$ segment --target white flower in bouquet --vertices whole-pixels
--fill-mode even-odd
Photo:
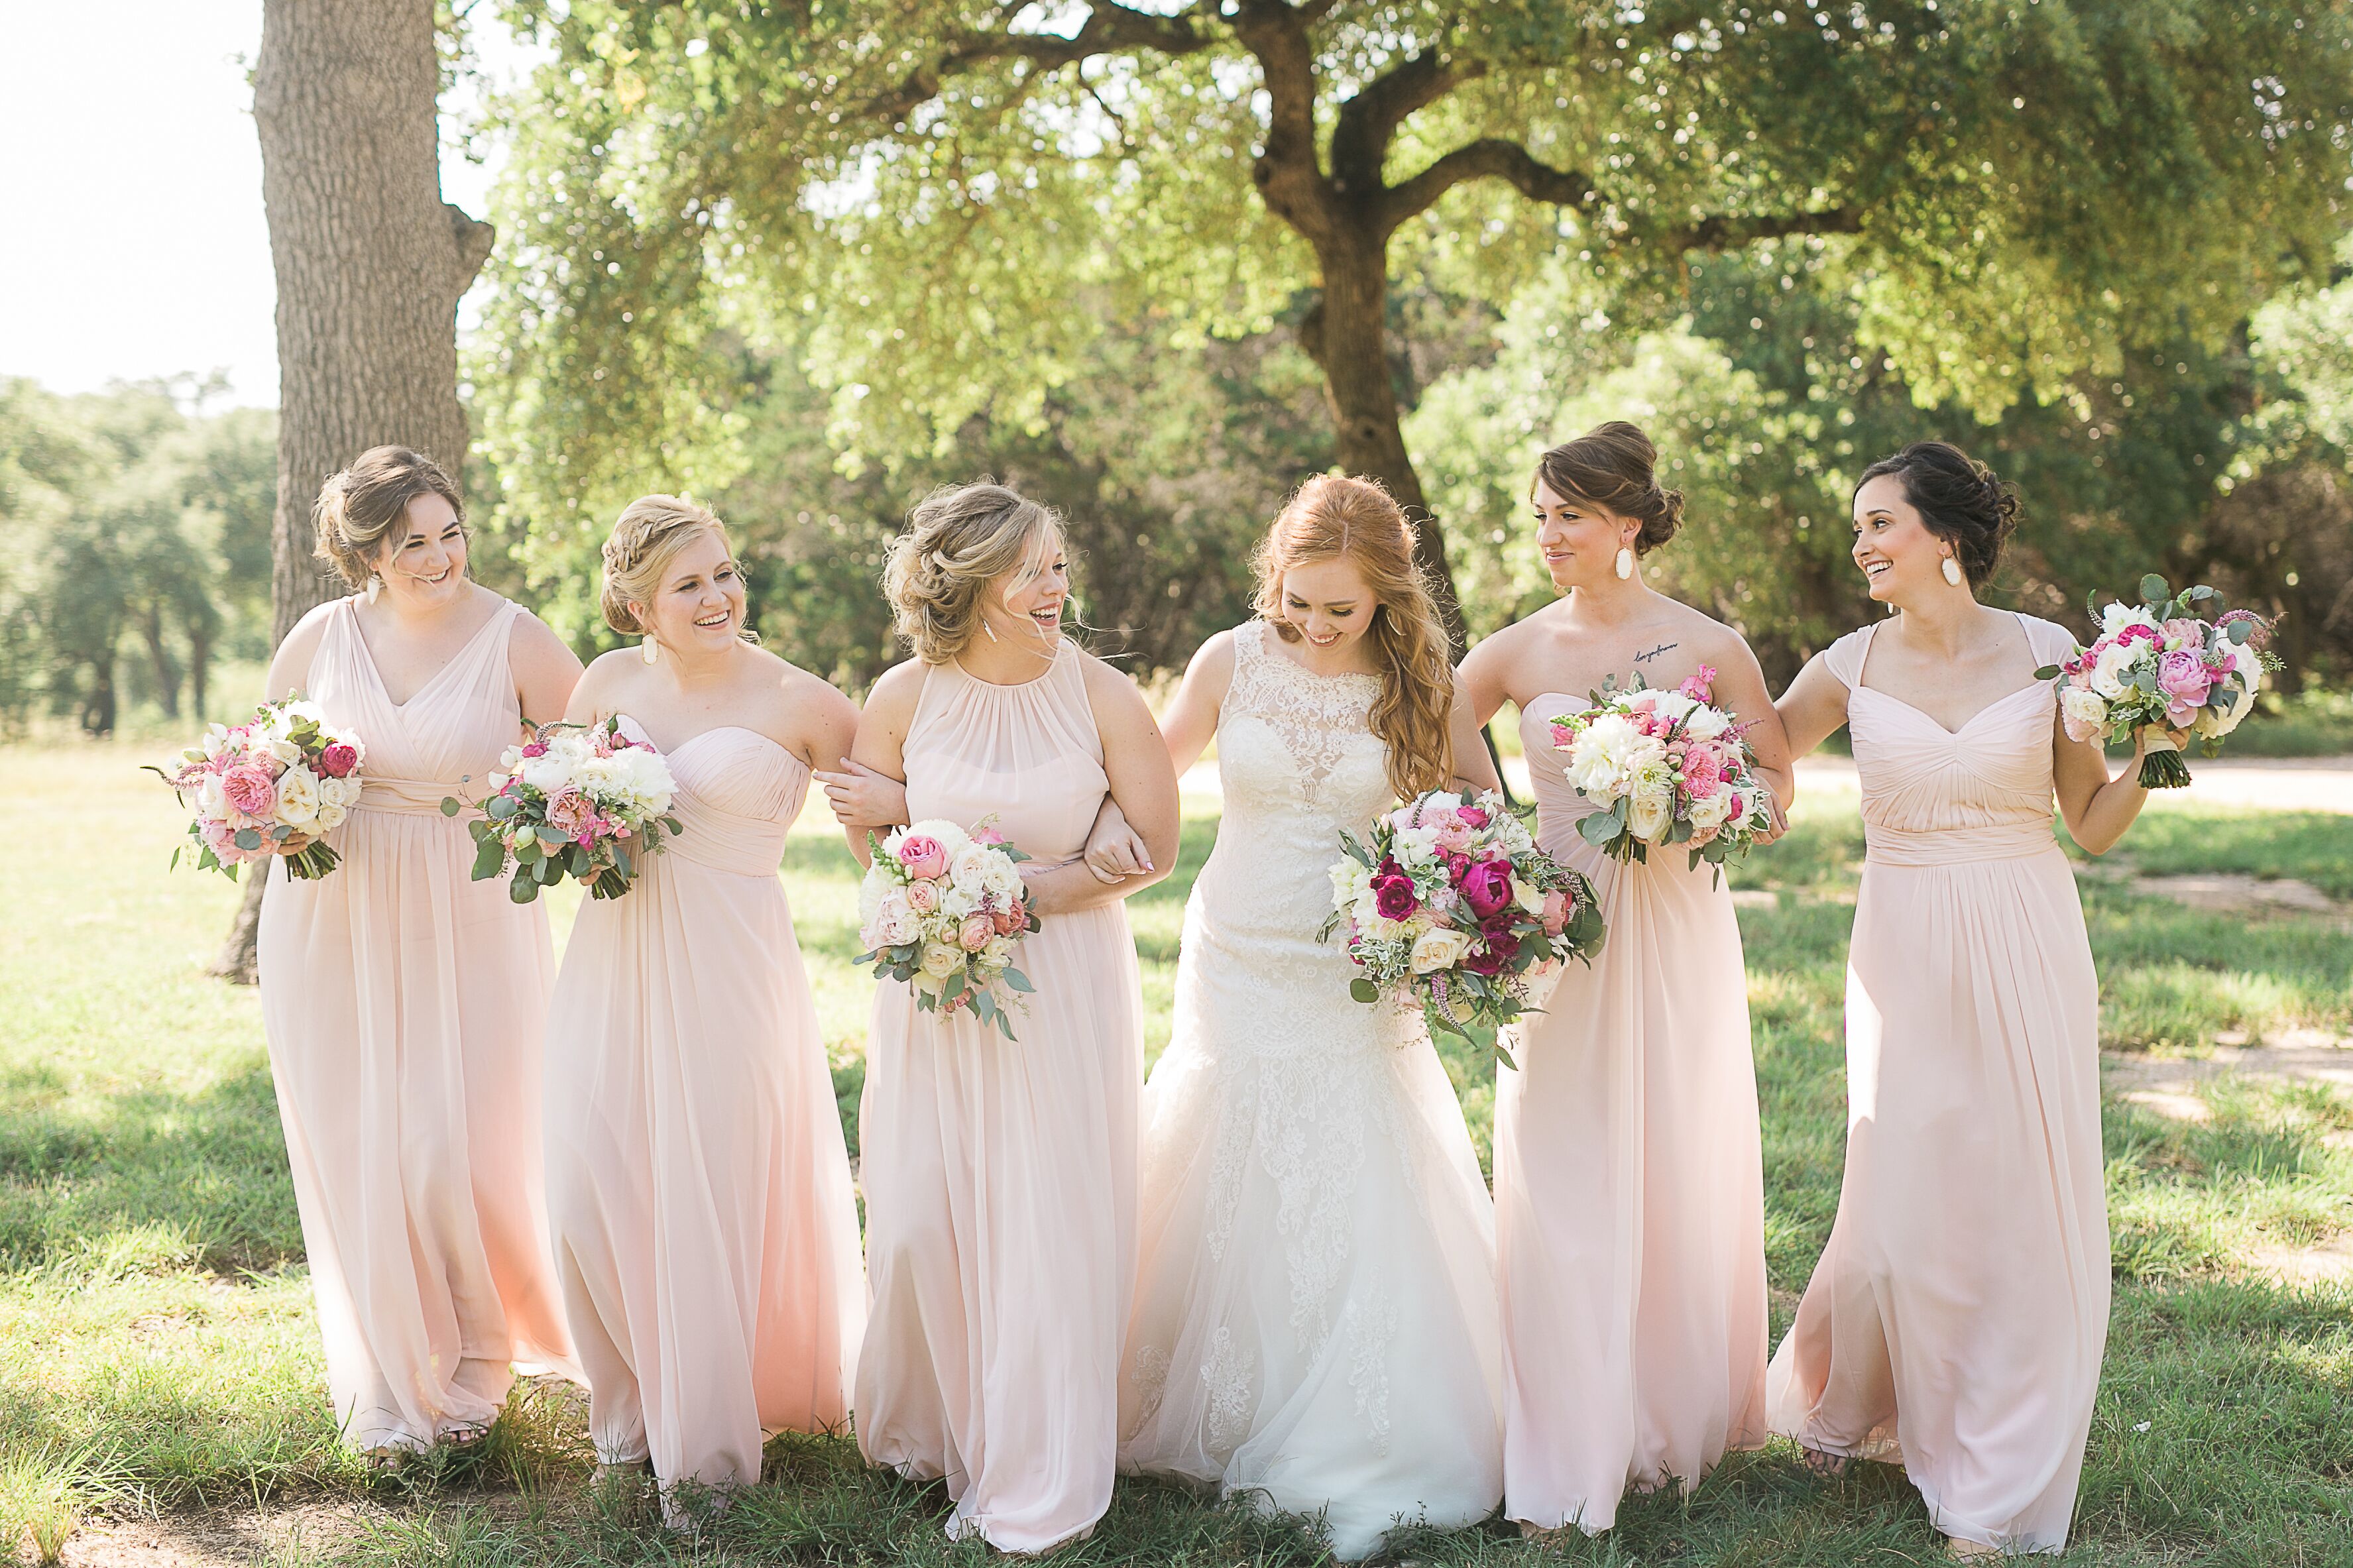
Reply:
[[[1468,953],[1471,944],[1469,937],[1461,931],[1450,927],[1432,927],[1416,939],[1411,949],[1410,963],[1415,973],[1424,974],[1452,968]]]
[[[2107,721],[2107,703],[2098,693],[2087,688],[2069,686],[2063,689],[2061,696],[2062,711],[2071,735],[2093,733],[2105,727]]]
[[[965,957],[959,948],[944,943],[934,942],[926,944],[923,952],[920,967],[923,973],[934,981],[944,980],[957,970]]]
[[[319,783],[307,768],[292,764],[277,779],[279,818],[300,832],[313,833],[319,830],[319,817],[322,797]]]
[[[2135,645],[2128,643],[2104,646],[2096,658],[2090,674],[2093,690],[2100,697],[2112,701],[2124,696],[2126,689],[2126,678],[2136,658]]]
[[[1655,842],[1667,829],[1673,820],[1674,793],[1672,783],[1663,779],[1643,778],[1634,792],[1627,820],[1628,827],[1634,837],[1646,842]]]
[[[1695,740],[1711,741],[1722,736],[1731,726],[1732,721],[1729,715],[1711,706],[1694,704],[1694,710],[1689,713],[1684,732]]]
[[[1694,834],[1703,835],[1713,832],[1722,826],[1727,816],[1734,792],[1720,787],[1710,795],[1694,797],[1689,804],[1688,816]]]
[[[2155,630],[2160,629],[2160,624],[2146,607],[2112,602],[2101,613],[2101,629],[2103,637],[2112,637],[2128,626],[2140,626]]]

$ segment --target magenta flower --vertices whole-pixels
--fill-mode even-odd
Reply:
[[[1471,867],[1458,881],[1458,888],[1475,916],[1482,921],[1512,904],[1513,895],[1510,861],[1498,858]]]
[[[1384,919],[1399,921],[1409,919],[1421,907],[1410,879],[1393,868],[1372,879],[1377,910]]]

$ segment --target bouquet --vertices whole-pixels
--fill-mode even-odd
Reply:
[[[489,781],[494,792],[477,805],[481,816],[468,825],[478,848],[471,879],[484,880],[512,869],[508,891],[514,903],[528,903],[567,875],[586,884],[594,898],[611,899],[628,892],[644,857],[659,851],[665,836],[683,832],[681,824],[668,815],[676,784],[658,750],[621,733],[616,717],[595,726],[553,723],[538,727],[531,743],[508,748]],[[440,810],[452,817],[464,808],[459,799],[444,798]]]
[[[193,793],[195,814],[187,832],[195,841],[198,868],[219,869],[234,881],[238,865],[279,855],[290,877],[310,879],[334,869],[339,856],[319,837],[340,825],[360,796],[364,748],[357,735],[330,728],[315,704],[291,697],[258,707],[252,718],[236,726],[211,725],[198,746],[185,750],[175,770],[149,767],[171,784],[185,805]],[[311,840],[297,849],[284,847],[297,837]],[[185,846],[172,857],[175,868]]]
[[[855,962],[875,963],[874,974],[913,984],[919,1009],[949,1016],[967,1006],[983,1024],[993,1024],[1012,1041],[1008,993],[1034,993],[1034,984],[1012,963],[1017,945],[1040,925],[1016,867],[1028,858],[985,821],[969,831],[945,820],[926,820],[880,837],[869,834],[871,861],[860,889],[860,939],[867,948]]]
[[[1367,841],[1343,831],[1344,856],[1331,869],[1335,908],[1317,934],[1324,942],[1345,927],[1349,955],[1361,972],[1349,984],[1358,1002],[1377,1004],[1385,995],[1418,1005],[1431,1032],[1455,1035],[1517,1068],[1503,1036],[1525,1012],[1540,1010],[1568,957],[1589,959],[1604,935],[1602,921],[1587,879],[1537,850],[1528,829],[1493,796],[1428,792],[1374,823]]]
[[[2277,657],[2266,651],[2273,625],[2249,610],[2225,610],[2218,592],[2198,584],[2175,596],[2163,578],[2152,573],[2140,582],[2144,604],[2112,603],[2098,611],[2100,636],[2066,662],[2037,670],[2037,679],[2056,680],[2062,721],[2071,740],[2117,743],[2147,728],[2137,783],[2145,789],[2186,787],[2191,777],[2169,731],[2189,731],[2200,739],[2207,757],[2218,755],[2221,740],[2252,710],[2264,669],[2280,668]],[[2192,610],[2213,613],[2211,621]]]
[[[1754,773],[1755,756],[1731,716],[1712,704],[1714,668],[1705,666],[1672,690],[1648,689],[1641,679],[1620,691],[1610,679],[1590,695],[1588,709],[1552,720],[1556,748],[1566,754],[1568,782],[1600,808],[1578,820],[1578,832],[1587,841],[1620,861],[1645,862],[1650,846],[1688,845],[1690,869],[1706,860],[1719,879],[1725,858],[1744,852],[1773,819],[1768,790]]]

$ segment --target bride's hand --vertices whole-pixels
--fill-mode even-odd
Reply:
[[[879,830],[903,826],[909,821],[905,784],[858,762],[846,759],[841,772],[818,771],[813,775],[821,784],[838,821],[844,828]]]
[[[1134,831],[1115,803],[1106,797],[1083,852],[1083,858],[1091,873],[1106,885],[1115,884],[1126,878],[1155,871],[1148,847]]]

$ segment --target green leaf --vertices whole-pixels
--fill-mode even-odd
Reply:
[[[250,852],[260,848],[262,842],[261,833],[252,828],[245,828],[237,831],[234,837],[233,842],[239,849]]]
[[[485,803],[484,809],[486,816],[494,820],[504,821],[513,817],[521,808],[517,797],[501,794],[491,797]]]
[[[2242,645],[2249,639],[2253,630],[2252,623],[2244,621],[2232,622],[2224,630],[2226,637],[2234,645]]]
[[[1587,842],[1597,847],[1606,847],[1623,831],[1624,824],[1615,812],[1588,814],[1578,820],[1578,833]]]
[[[571,847],[568,857],[570,872],[575,879],[586,879],[590,875],[594,863],[584,847],[575,842]]]
[[[479,881],[488,879],[498,875],[503,869],[506,858],[503,847],[494,837],[485,837],[478,842],[476,857],[471,869],[470,879]]]
[[[539,886],[532,877],[529,868],[518,865],[510,882],[510,898],[515,904],[527,904],[535,900],[539,891]]]
[[[557,859],[543,857],[533,862],[532,874],[537,881],[545,886],[553,886],[563,879],[563,867]]]
[[[1034,994],[1036,989],[1032,982],[1018,968],[1008,967],[1003,973],[1001,978],[1008,989],[1018,993]]]
[[[453,796],[444,796],[441,802],[439,808],[442,815],[446,817],[455,818],[462,808],[461,803]]]
[[[2165,579],[2157,574],[2151,573],[2143,577],[2140,584],[2140,590],[2143,600],[2153,604],[2161,602],[2169,596],[2169,588]]]
[[[1380,994],[1377,985],[1368,977],[1358,975],[1350,980],[1349,994],[1358,1003],[1369,1005],[1377,1003]]]
[[[2050,680],[2057,677],[2062,673],[2060,665],[2049,665],[2038,668],[2033,673],[2033,679],[2037,681]]]

